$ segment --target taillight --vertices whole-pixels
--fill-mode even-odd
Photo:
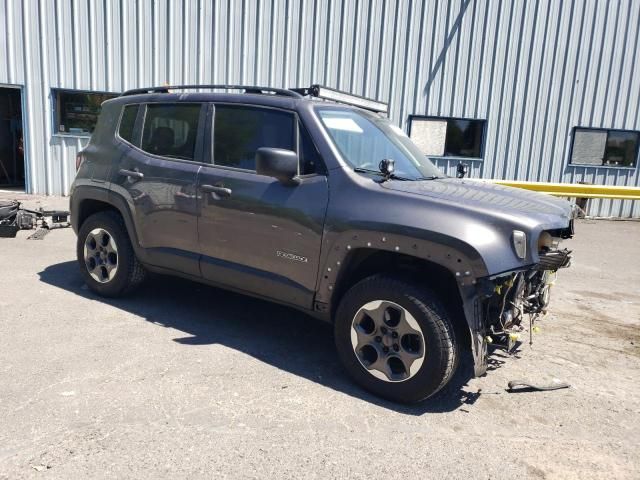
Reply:
[[[84,159],[84,157],[81,152],[76,155],[76,171],[78,171]]]

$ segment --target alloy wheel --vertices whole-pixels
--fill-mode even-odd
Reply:
[[[372,375],[381,380],[389,382],[398,382],[405,381],[411,378],[420,370],[425,358],[425,345],[424,336],[418,322],[408,310],[396,303],[384,300],[376,300],[367,303],[358,310],[353,319],[351,329],[351,343],[355,354],[361,364]]]
[[[113,279],[118,269],[118,254],[116,242],[112,235],[106,230],[102,228],[97,228],[90,231],[85,240],[84,247],[84,257],[86,268],[93,279],[100,283],[106,283]]]

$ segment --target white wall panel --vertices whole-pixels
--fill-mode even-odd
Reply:
[[[219,0],[0,0],[0,84],[23,86],[25,110],[25,142],[28,158],[29,192],[66,194],[72,181],[75,155],[88,139],[54,135],[51,88],[111,91],[168,83],[242,83],[286,87],[319,83],[390,102],[391,120],[407,130],[409,114],[486,119],[488,123],[484,160],[469,162],[472,176],[528,180],[640,185],[638,169],[569,166],[572,127],[579,126],[640,130],[640,0],[513,0]],[[591,200],[589,214],[640,218],[640,202]],[[436,163],[449,174],[454,174],[458,159],[435,159]]]

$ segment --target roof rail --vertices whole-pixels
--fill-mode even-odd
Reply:
[[[235,90],[243,90],[247,93],[254,94],[263,94],[267,93],[295,98],[299,98],[303,97],[300,93],[292,90],[276,88],[255,86],[237,85],[176,85],[174,86],[165,86],[142,88],[128,90],[122,93],[121,96],[125,96],[150,93],[168,93],[172,90],[214,89]]]
[[[315,84],[307,88],[293,88],[291,90],[304,96],[310,96],[350,105],[378,113],[388,114],[388,104],[383,102],[352,94],[320,85]]]

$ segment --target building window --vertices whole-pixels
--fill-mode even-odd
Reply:
[[[54,97],[55,127],[54,129],[56,133],[76,135],[90,135],[94,130],[100,111],[102,102],[117,97],[118,94],[99,92],[90,92],[54,89],[53,91]]]
[[[214,123],[214,164],[251,170],[255,170],[255,155],[258,148],[265,147],[295,150],[295,119],[293,114],[273,109],[220,105],[216,105]]]
[[[194,153],[201,108],[201,104],[149,104],[146,108],[141,148],[145,151],[155,155],[186,160],[194,160]]]
[[[573,138],[570,163],[576,165],[612,166],[619,167],[634,167],[637,160],[640,141],[640,132],[632,131],[580,128],[575,128]]]
[[[426,156],[475,158],[482,159],[484,143],[485,120],[462,119],[452,118],[441,118],[410,116],[410,137]]]

